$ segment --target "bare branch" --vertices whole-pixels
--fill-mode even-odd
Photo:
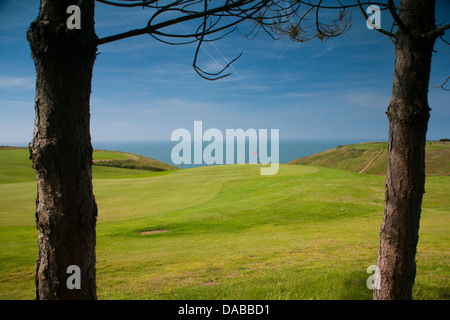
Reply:
[[[430,85],[436,88],[440,88],[446,91],[450,91],[450,88],[446,89],[448,88],[444,88],[444,86],[450,79],[450,75],[442,84],[437,86],[433,85]]]
[[[439,37],[444,43],[445,43],[450,46],[450,43],[445,40],[442,36],[441,34]]]
[[[197,48],[195,54],[193,63],[193,67],[197,74],[203,78],[207,80],[217,80],[221,79],[230,75],[230,73],[223,75],[221,75],[228,67],[242,55],[242,53],[236,58],[229,63],[222,69],[218,72],[214,73],[210,73],[203,70],[199,67],[197,66],[197,62],[198,54],[206,33],[207,31],[207,20],[208,18],[205,14],[203,25],[203,29],[201,33],[201,37],[197,46]],[[208,12],[207,5],[208,0],[204,0],[204,12]]]
[[[392,33],[380,28],[376,28],[374,29],[381,33],[390,37],[391,39],[391,41],[395,42],[396,40],[393,41],[392,39],[396,39],[395,34]],[[366,12],[362,6],[363,4],[359,1],[361,0],[357,0],[357,2],[361,12],[366,20],[367,22],[369,19],[369,17],[368,17]]]
[[[393,18],[396,25],[400,28],[405,31],[407,31],[407,29],[397,13],[393,0],[388,0],[388,8]]]
[[[105,0],[95,0],[98,2],[109,5],[120,7],[143,7],[148,6],[154,3],[158,2],[158,0],[122,0],[121,2]]]
[[[318,7],[322,8],[323,9],[346,9],[353,8],[364,5],[377,5],[383,8],[380,9],[383,10],[388,10],[386,3],[382,3],[369,1],[368,2],[360,3],[358,0],[358,4],[343,5],[340,1],[338,1],[340,5],[338,6],[330,6],[316,5],[309,2],[305,2],[304,0],[298,0],[296,1],[302,4],[317,8]]]
[[[194,70],[202,77],[209,80],[219,79],[229,75],[223,75],[224,70],[228,68],[230,64],[238,59],[240,55],[229,63],[218,73],[209,73],[201,69],[197,64],[200,49],[203,43],[217,40],[236,30],[237,25],[245,20],[256,21],[255,28],[257,34],[257,28],[262,28],[267,32],[276,26],[286,23],[295,16],[300,4],[295,1],[287,0],[225,0],[219,1],[197,0],[160,1],[152,0],[97,0],[98,2],[109,5],[121,7],[140,7],[152,9],[146,27],[132,30],[99,39],[98,45],[136,36],[147,34],[157,40],[167,44],[177,45],[198,42],[193,62]],[[166,31],[167,27],[187,22],[188,21],[198,21],[197,30],[189,32],[185,29],[185,33]],[[330,35],[334,32],[330,27],[324,25],[323,30]],[[215,34],[214,39],[209,39],[205,36]],[[177,38],[182,41],[175,42]]]
[[[431,31],[427,33],[422,35],[422,37],[426,38],[430,38],[444,35],[446,30],[450,29],[450,24],[448,24],[436,29]]]
[[[185,8],[176,7],[181,4],[185,4],[187,1],[175,1],[167,6],[160,8],[157,12],[153,14],[146,27],[129,31],[111,36],[99,39],[97,44],[99,45],[127,38],[145,34],[153,34],[158,30],[173,25],[187,21],[201,18],[205,16],[209,16],[235,8],[253,1],[247,0],[240,0],[229,4],[228,0],[225,5],[211,9],[206,12],[200,11],[194,12],[193,10],[186,14]],[[155,18],[165,12],[170,11],[168,9],[184,13],[184,15],[174,19],[167,20],[163,22],[153,25],[150,24]],[[258,1],[262,4],[267,1]],[[193,37],[198,37],[196,33]],[[207,33],[213,33],[211,30]]]
[[[95,0],[107,5],[122,7],[141,7],[149,10],[150,17],[145,27],[128,31],[99,39],[98,45],[140,35],[147,34],[159,41],[174,45],[187,44],[197,42],[197,46],[193,63],[195,71],[201,76],[208,79],[219,79],[227,75],[222,74],[229,65],[219,72],[215,73],[204,72],[197,64],[198,58],[201,46],[206,42],[218,40],[237,29],[237,25],[246,20],[255,22],[253,26],[248,33],[237,30],[251,40],[262,30],[277,40],[287,35],[291,40],[302,42],[317,38],[323,41],[342,35],[350,29],[352,12],[346,10],[357,7],[368,22],[369,18],[362,5],[378,5],[381,10],[388,10],[392,16],[394,21],[389,31],[375,27],[378,32],[388,36],[395,44],[396,40],[396,27],[407,31],[406,27],[400,18],[397,10],[412,10],[412,8],[402,8],[395,5],[393,0],[388,0],[384,3],[369,1],[355,0],[350,5],[338,0],[335,6],[326,5],[324,0],[217,0],[177,0],[169,1],[147,0]],[[188,21],[197,22],[196,30],[189,32],[185,29],[186,33],[169,31],[168,27],[184,23]],[[446,25],[426,33],[421,37],[431,37],[443,35],[450,25]],[[330,19],[321,14],[323,10],[336,10],[336,15],[335,19]],[[213,39],[208,39],[207,35],[214,35]]]

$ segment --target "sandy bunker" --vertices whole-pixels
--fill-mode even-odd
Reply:
[[[145,231],[139,232],[144,235],[153,234],[157,234],[162,233],[169,232],[169,230],[153,230],[149,231]]]

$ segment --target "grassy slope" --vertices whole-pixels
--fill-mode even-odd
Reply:
[[[378,175],[385,175],[387,168],[387,142],[374,142],[372,143],[363,143],[338,147],[313,155],[291,161],[289,164],[309,165],[348,170],[358,172],[365,167],[374,156],[381,150],[382,152],[364,173]],[[450,142],[432,141],[428,141],[426,147],[426,169],[427,175],[450,175]]]
[[[95,165],[100,166],[114,167],[123,168],[144,170],[153,171],[162,171],[177,170],[178,167],[167,164],[154,159],[139,155],[135,155],[118,151],[114,151],[94,150],[93,159]]]
[[[107,165],[93,164],[93,179],[107,179],[130,178],[155,176],[167,174],[169,171],[151,171],[147,170],[149,166],[153,165],[158,168],[166,170],[172,170],[177,167],[171,166],[153,159],[137,155],[138,161],[127,160],[134,156],[127,153],[112,151],[94,150],[93,155],[94,161],[106,160]],[[29,158],[29,152],[27,148],[4,147],[0,147],[0,184],[18,182],[26,182],[35,181],[35,173],[32,168],[32,164]],[[113,159],[118,159],[118,161],[128,161],[137,163],[134,166],[117,168],[113,167],[109,161]],[[139,166],[145,169],[135,169]]]
[[[97,260],[98,294],[100,299],[369,299],[372,292],[366,288],[367,266],[375,264],[379,239],[378,234],[383,210],[384,178],[333,169],[283,165],[276,176],[260,176],[257,165],[232,165],[179,170],[160,176],[127,179],[117,173],[122,179],[94,179],[94,187],[99,210],[97,230]],[[0,184],[0,269],[0,299],[34,299],[34,266],[37,255],[37,237],[34,219],[35,182]],[[429,177],[424,202],[417,259],[418,271],[414,293],[416,299],[450,299],[449,245],[450,203],[448,196],[450,189],[449,177]],[[169,229],[168,233],[141,235],[141,230]],[[20,180],[19,169],[15,168],[11,173]]]

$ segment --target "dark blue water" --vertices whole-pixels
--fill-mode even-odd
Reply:
[[[98,149],[128,152],[156,159],[171,165],[175,165],[181,168],[186,168],[207,165],[203,163],[202,165],[190,164],[173,164],[171,157],[172,148],[179,143],[176,141],[128,141],[126,142],[93,142],[94,149]],[[281,140],[279,143],[279,162],[284,163],[323,151],[334,148],[340,145],[353,144],[353,143],[364,142],[354,139],[340,140]],[[268,155],[270,156],[271,147],[269,143],[268,148]],[[210,142],[203,142],[203,148],[208,144]],[[247,142],[246,155],[249,153]],[[248,163],[248,155],[246,161]],[[235,142],[235,149],[237,144]],[[235,157],[237,153],[235,150]],[[193,151],[192,156],[193,159]]]

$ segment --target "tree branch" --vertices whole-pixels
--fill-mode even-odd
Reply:
[[[442,36],[441,34],[439,37],[445,44],[446,44],[450,46],[450,43],[445,40]]]
[[[431,31],[422,35],[423,38],[429,38],[436,37],[444,35],[445,31],[449,29],[450,29],[450,24],[446,25],[445,25],[437,29]]]
[[[380,28],[376,28],[374,29],[381,33],[388,36],[392,39],[396,39],[395,34],[392,33]],[[361,0],[357,0],[357,2],[361,12],[366,20],[367,21],[369,21],[369,17],[368,17],[366,12],[363,8],[362,6],[363,4],[359,1]],[[374,4],[373,2],[372,4]],[[378,3],[377,5],[379,5]],[[384,3],[383,5],[385,5]]]
[[[374,2],[370,1],[362,3],[355,4],[346,5],[342,5],[339,0],[340,5],[338,6],[325,6],[321,5],[320,4],[320,8],[325,9],[345,9],[352,8],[364,5],[377,5],[383,7],[385,8],[381,9],[382,10],[386,10],[388,9],[385,3]],[[297,0],[297,2],[308,6],[317,8],[319,5],[316,5],[309,2],[305,2],[304,0]]]
[[[450,87],[449,89],[444,88],[444,85],[450,80],[450,76],[440,85],[436,86],[434,85],[430,85],[436,88],[440,88],[446,91],[450,91]]]
[[[129,31],[111,36],[99,39],[97,44],[100,45],[111,42],[127,38],[145,34],[150,34],[162,28],[173,25],[183,22],[200,18],[217,13],[232,9],[237,7],[242,4],[249,2],[248,0],[240,0],[230,5],[227,5],[211,9],[206,12],[202,11],[190,14],[185,15],[178,18],[162,22],[158,24],[152,25],[148,24],[146,28],[137,29]],[[161,11],[155,13],[150,20],[149,23],[164,9],[161,9]]]
[[[398,27],[405,31],[407,31],[407,28],[402,21],[397,13],[393,0],[388,0],[388,8],[390,13]]]
[[[159,1],[157,0],[127,0],[132,3],[119,3],[114,1],[104,0],[95,0],[98,2],[109,5],[120,7],[144,7],[154,3],[156,3]]]
[[[115,41],[140,35],[148,34],[159,41],[174,45],[198,42],[193,64],[196,72],[210,80],[210,76],[222,78],[221,74],[229,65],[218,73],[207,73],[197,66],[197,60],[201,46],[204,42],[213,41],[205,37],[212,34],[223,34],[226,29],[234,29],[221,36],[215,36],[214,39],[219,39],[235,30],[237,24],[247,20],[252,21],[256,24],[246,36],[248,39],[252,34],[256,35],[262,29],[276,40],[288,35],[292,40],[301,42],[310,40],[316,37],[323,41],[344,34],[351,26],[351,13],[347,14],[346,9],[358,7],[366,21],[370,20],[362,5],[375,5],[380,6],[380,10],[389,10],[394,22],[389,31],[376,27],[377,31],[387,36],[395,43],[396,39],[396,26],[401,29],[407,31],[406,27],[397,11],[402,9],[395,6],[394,0],[389,0],[385,3],[357,0],[351,4],[344,4],[338,0],[338,6],[332,6],[324,5],[325,1],[321,0],[221,0],[177,0],[169,1],[147,0],[95,0],[103,4],[121,7],[137,7],[150,8],[152,11],[146,27],[127,31],[99,39],[97,44],[100,45]],[[198,28],[191,32],[182,33],[165,32],[164,28],[194,20],[198,22]],[[324,23],[324,19],[319,13],[320,9],[339,10],[337,17]],[[421,35],[423,37],[429,37],[442,36],[450,25],[446,25]],[[181,42],[174,42],[176,38],[184,40]],[[178,13],[177,17],[173,19],[173,13]],[[301,23],[310,20],[310,23]],[[158,20],[163,22],[153,23]],[[168,16],[166,20],[161,19]]]

